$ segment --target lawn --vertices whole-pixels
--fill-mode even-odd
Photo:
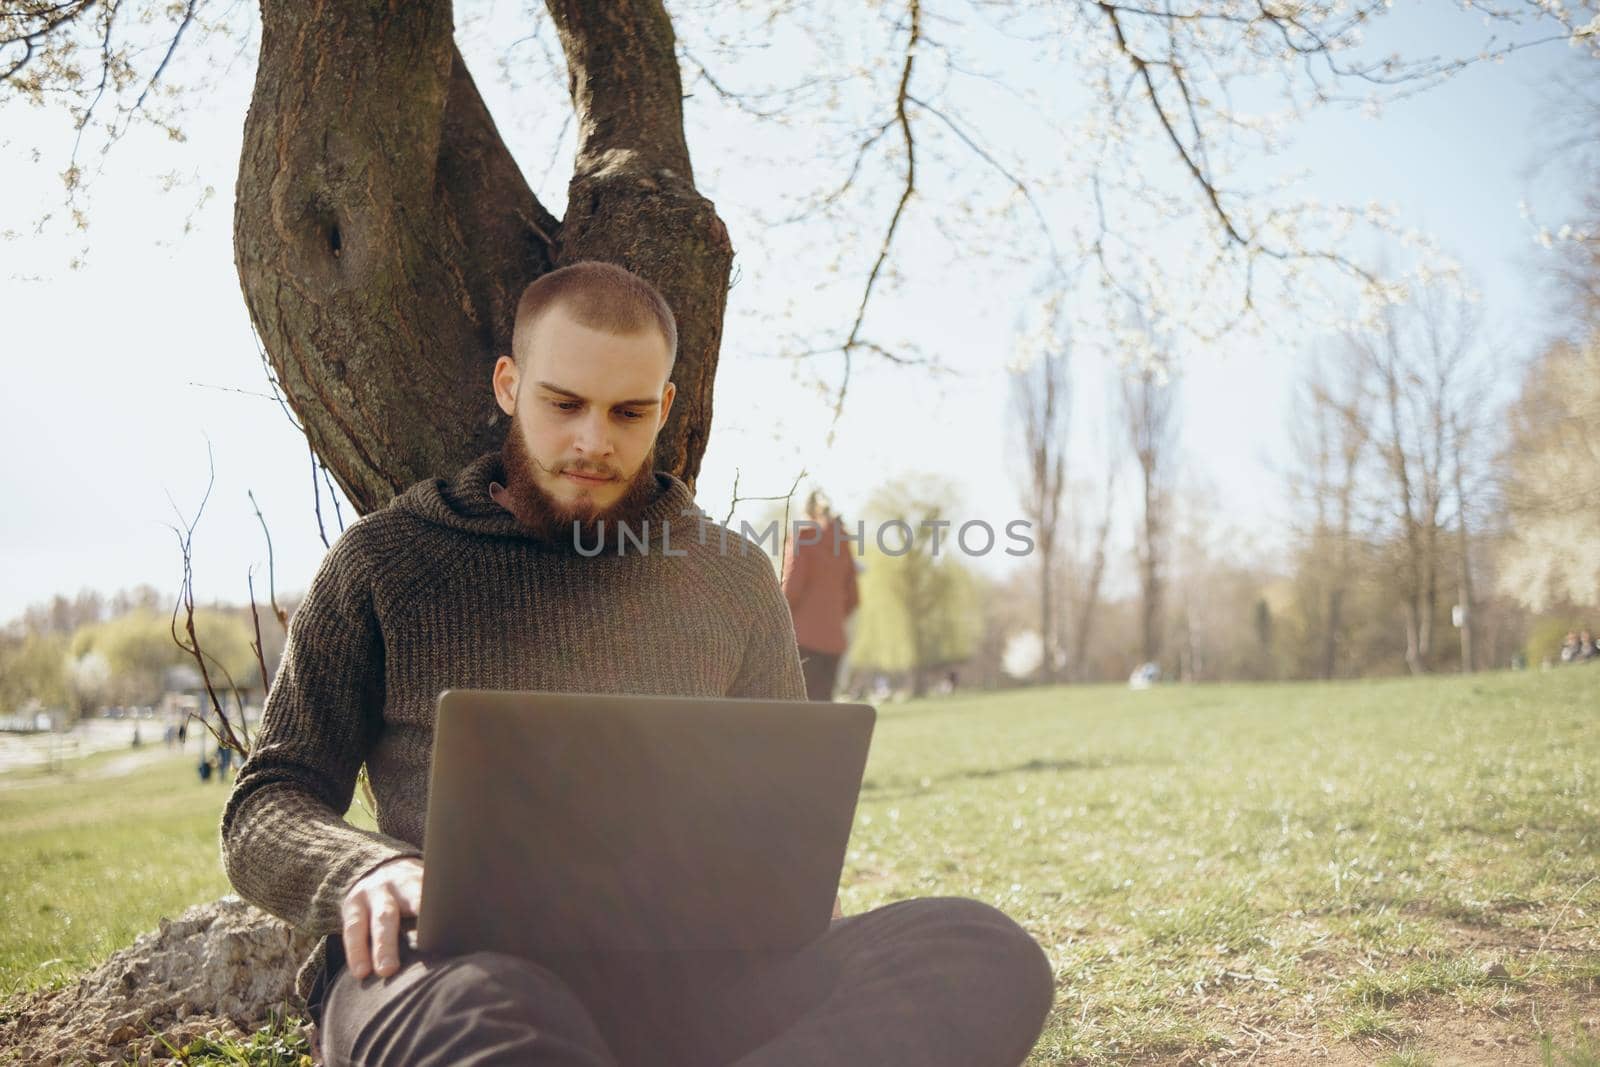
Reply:
[[[1058,974],[1058,1002],[1031,1064],[1220,1063],[1600,1065],[1600,666],[1553,672],[1349,684],[1174,687],[1137,693],[1109,686],[944,697],[882,708],[843,884],[848,912],[910,896],[956,893],[997,903],[1045,944]],[[0,950],[0,992],[63,981],[170,914],[224,891],[215,844],[222,788],[198,783],[186,763],[154,763],[126,776],[0,787]]]

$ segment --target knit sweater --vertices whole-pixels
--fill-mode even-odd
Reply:
[[[805,700],[805,691],[791,618],[769,559],[761,547],[713,522],[697,509],[687,485],[666,472],[655,472],[658,494],[627,527],[632,538],[608,537],[606,550],[592,556],[594,541],[541,542],[490,496],[490,486],[506,479],[497,453],[478,458],[453,479],[424,481],[350,527],[328,553],[290,623],[285,650],[252,747],[223,812],[221,830],[224,867],[239,896],[311,934],[328,935],[340,929],[340,905],[350,886],[366,872],[396,857],[421,856],[436,699],[449,687]],[[361,765],[365,764],[376,806],[376,833],[345,822]],[[297,992],[305,998],[322,963],[322,941],[298,975]]]

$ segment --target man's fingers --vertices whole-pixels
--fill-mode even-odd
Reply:
[[[355,978],[364,979],[370,973],[372,964],[369,940],[369,914],[365,896],[358,893],[347,899],[343,907],[342,937],[347,965]]]
[[[399,965],[399,930],[400,910],[399,903],[394,893],[386,887],[373,892],[377,903],[372,907],[370,920],[373,971],[383,978],[397,972]]]
[[[395,887],[401,909],[402,917],[415,917],[420,915],[422,888],[422,879],[419,875],[404,880]]]

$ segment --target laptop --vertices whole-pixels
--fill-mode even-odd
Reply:
[[[711,951],[761,953],[798,949],[828,930],[876,715],[866,704],[449,689],[439,697],[426,828],[423,900],[417,932],[420,949],[453,954],[490,949],[546,962],[577,956]]]

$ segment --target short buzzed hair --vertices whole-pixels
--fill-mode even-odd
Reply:
[[[589,328],[616,334],[634,334],[654,327],[668,344],[669,373],[676,360],[677,332],[674,315],[662,295],[652,284],[620,266],[600,261],[580,261],[545,274],[525,287],[518,302],[513,329],[513,358],[520,366],[535,323],[550,308],[560,305],[579,323]]]

